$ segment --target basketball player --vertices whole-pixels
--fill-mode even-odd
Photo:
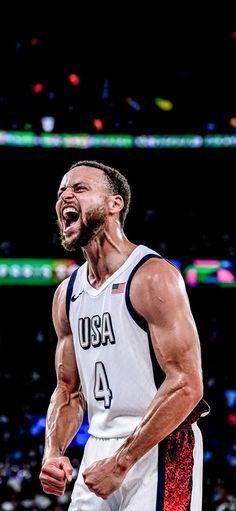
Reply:
[[[88,411],[90,436],[85,448],[80,470],[73,490],[70,511],[171,511],[200,511],[202,498],[202,438],[196,421],[208,411],[208,406],[202,398],[203,392],[200,348],[197,330],[191,312],[182,276],[176,267],[152,250],[142,245],[136,246],[125,237],[123,226],[130,204],[130,189],[126,178],[116,170],[94,161],[82,161],[73,165],[63,178],[59,190],[56,208],[62,244],[66,250],[76,250],[81,247],[86,261],[69,279],[63,281],[56,290],[53,303],[53,319],[58,339],[56,358],[57,386],[52,396],[47,415],[45,450],[40,478],[44,492],[61,496],[72,476],[72,467],[65,451],[80,427],[86,405]]]

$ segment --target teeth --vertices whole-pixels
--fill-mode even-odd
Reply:
[[[79,220],[79,214],[75,207],[67,207],[63,209],[62,214],[63,219],[68,223],[71,224]]]
[[[70,212],[74,212],[77,213],[77,210],[75,208],[71,207],[68,207],[63,210],[63,214]]]

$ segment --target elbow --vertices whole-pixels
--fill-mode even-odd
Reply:
[[[193,393],[194,403],[195,407],[200,401],[203,397],[203,386],[200,382],[198,386],[194,388]]]
[[[201,372],[196,371],[191,373],[189,372],[180,372],[174,375],[174,380],[172,374],[172,381],[170,384],[172,391],[178,398],[182,400],[182,403],[187,410],[193,409],[201,400],[203,396],[203,382]]]
[[[185,394],[187,398],[193,407],[196,406],[203,397],[203,383],[201,378],[199,377],[193,377],[192,375],[192,377],[188,379],[185,383],[184,388]]]

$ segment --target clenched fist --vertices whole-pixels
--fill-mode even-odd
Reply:
[[[66,483],[71,481],[73,469],[70,462],[68,457],[63,456],[59,457],[48,458],[43,465],[40,474],[39,478],[41,482],[44,492],[48,494],[58,495],[63,495],[66,487]]]

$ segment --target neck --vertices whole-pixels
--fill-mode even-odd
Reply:
[[[137,246],[128,240],[122,231],[120,231],[118,236],[112,236],[105,230],[102,238],[96,237],[85,247],[83,247],[83,253],[88,263],[88,281],[93,287],[98,288],[123,264],[135,248]]]

